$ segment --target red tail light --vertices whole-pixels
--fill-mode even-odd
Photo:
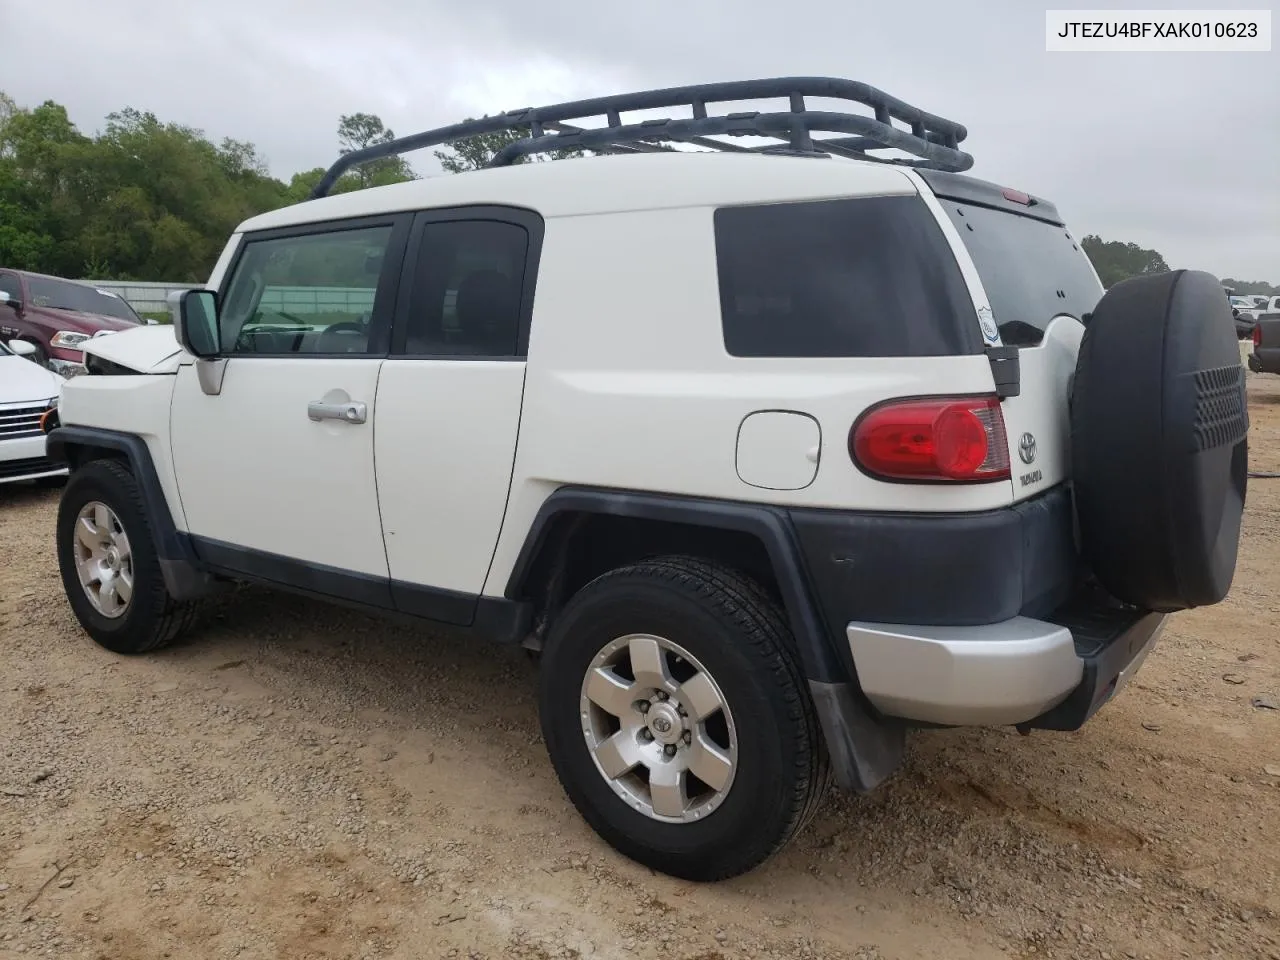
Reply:
[[[1262,336],[1261,325],[1260,323],[1255,322],[1252,332],[1252,342],[1255,348],[1261,347]]]
[[[886,479],[925,482],[987,482],[1010,478],[1010,466],[1005,428],[999,400],[994,397],[969,397],[965,398],[929,398],[889,402],[875,407],[859,418],[850,431],[849,448],[854,463],[868,473]]]

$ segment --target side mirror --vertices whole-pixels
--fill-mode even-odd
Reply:
[[[20,299],[13,298],[8,292],[0,291],[0,306],[7,306],[20,313],[22,312],[22,303]]]
[[[221,351],[220,327],[217,294],[213,291],[196,289],[178,292],[168,295],[177,341],[193,356],[204,359],[216,358]]]
[[[15,339],[7,342],[7,346],[15,354],[29,359],[37,354],[37,349],[35,345],[27,341]]]

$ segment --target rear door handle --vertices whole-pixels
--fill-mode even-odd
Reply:
[[[356,401],[336,402],[313,401],[308,404],[308,416],[312,421],[337,420],[354,424],[362,424],[366,422],[367,416],[366,403]]]

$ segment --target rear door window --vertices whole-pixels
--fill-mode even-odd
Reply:
[[[526,227],[505,221],[448,219],[424,224],[402,353],[414,357],[512,357],[520,355],[520,333],[524,311],[524,289],[531,240]]]
[[[977,316],[957,263],[935,218],[918,195],[845,199],[720,208],[714,218],[724,342],[729,354],[740,357],[878,357],[980,354],[982,347]]]

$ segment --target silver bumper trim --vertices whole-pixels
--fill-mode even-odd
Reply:
[[[850,622],[846,630],[860,684],[869,701],[888,716],[947,725],[1006,725],[1027,722],[1062,702],[1079,684],[1083,675],[1083,661],[1077,656],[1071,632],[1065,627],[1022,616],[995,624],[969,627],[906,625]]]

